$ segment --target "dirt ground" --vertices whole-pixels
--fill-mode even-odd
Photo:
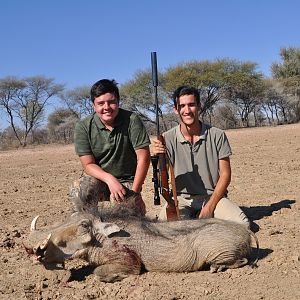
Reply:
[[[78,159],[74,153],[73,145],[54,145],[10,151],[0,152],[0,270],[0,299],[170,299],[300,299],[300,208],[299,204],[300,188],[300,124],[285,126],[232,130],[226,131],[234,153],[231,158],[233,174],[229,192],[230,198],[241,206],[253,222],[252,228],[257,234],[261,248],[259,257],[258,268],[245,267],[212,274],[208,271],[178,274],[146,273],[139,276],[131,276],[123,281],[111,284],[99,282],[87,266],[66,264],[72,275],[70,281],[65,282],[64,277],[66,272],[62,270],[46,270],[42,265],[34,265],[25,252],[22,243],[29,231],[30,223],[34,216],[40,215],[39,226],[63,220],[71,211],[68,196],[69,185],[79,176],[81,169]],[[154,217],[161,208],[153,206],[152,167],[142,193],[146,202],[149,216]]]

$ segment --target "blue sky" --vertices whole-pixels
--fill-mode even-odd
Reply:
[[[281,47],[300,46],[300,1],[296,0],[137,0],[118,0],[112,1],[88,0],[1,0],[0,5],[1,16],[0,21],[1,44],[0,51],[0,78],[11,76],[22,77],[40,75],[55,78],[56,82],[65,84],[68,90],[83,85],[90,85],[102,78],[113,78],[121,84],[133,78],[136,71],[150,68],[150,52],[156,50],[158,58],[158,68],[162,71],[181,62],[193,60],[213,60],[217,58],[233,58],[243,61],[252,61],[257,63],[260,71],[269,76],[272,62],[280,62],[279,51]]]

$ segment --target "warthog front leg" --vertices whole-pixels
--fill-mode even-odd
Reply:
[[[139,275],[140,273],[140,268],[135,267],[137,266],[122,265],[118,263],[117,264],[111,263],[113,264],[108,264],[99,266],[94,270],[94,274],[98,276],[101,281],[106,282],[113,282],[120,281],[129,276],[130,275]]]
[[[101,281],[110,282],[119,281],[131,275],[137,275],[141,273],[142,265],[141,259],[136,253],[125,245],[119,244],[115,241],[112,241],[112,243],[109,243],[108,247],[90,247],[76,251],[72,258],[79,258],[84,259],[96,267],[94,273],[99,277]]]

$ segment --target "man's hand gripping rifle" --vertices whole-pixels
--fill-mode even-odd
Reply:
[[[167,202],[166,215],[167,213],[167,220],[179,220],[179,214],[174,172],[173,167],[168,158],[166,153],[162,153],[157,155],[151,156],[151,160],[153,169],[153,176],[152,180],[154,184],[154,205],[160,205],[160,193]],[[159,109],[157,91],[158,82],[157,67],[157,61],[156,52],[151,52],[152,78],[152,82],[154,87],[155,97],[156,124],[157,134],[157,139],[161,141],[164,145],[164,137],[160,134],[159,121]],[[168,166],[170,171],[171,183],[172,190],[170,191],[169,185],[169,181]]]

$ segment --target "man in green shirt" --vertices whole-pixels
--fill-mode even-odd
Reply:
[[[209,218],[214,217],[238,222],[249,226],[249,220],[240,208],[234,203],[227,198],[227,189],[231,180],[231,172],[230,161],[231,149],[227,138],[225,132],[219,129],[203,123],[199,120],[199,112],[201,112],[200,97],[198,90],[192,87],[182,86],[175,91],[173,96],[174,104],[174,111],[180,119],[179,125],[164,133],[165,146],[158,140],[153,140],[153,152],[157,154],[166,152],[174,169],[175,179],[180,216],[182,218],[191,218],[197,216],[200,218]],[[158,218],[162,220],[166,219],[166,212],[164,208]]]
[[[83,177],[75,184],[74,188],[79,190],[81,200],[83,206],[90,205],[95,209],[99,201],[110,200],[118,203],[126,200],[129,190],[138,195],[135,201],[142,214],[145,214],[145,205],[140,195],[141,190],[150,164],[150,155],[149,148],[150,140],[145,128],[138,116],[132,112],[119,108],[119,91],[116,82],[113,80],[103,79],[96,82],[91,89],[91,98],[95,113],[78,122],[75,128],[75,150],[79,158],[85,173]],[[73,192],[71,188],[71,197]]]

